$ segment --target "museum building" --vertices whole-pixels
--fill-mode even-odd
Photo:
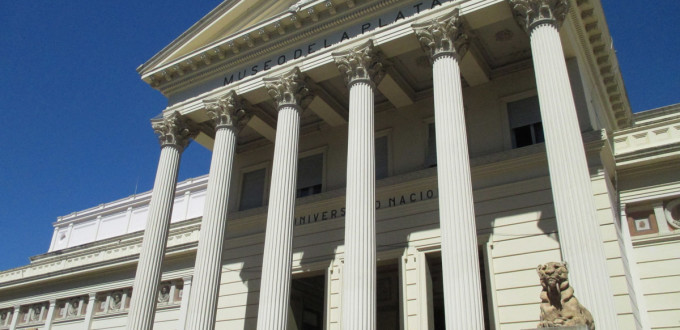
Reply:
[[[0,272],[0,329],[370,329],[532,329],[540,324],[542,299],[537,265],[566,261],[574,294],[590,312],[598,329],[680,329],[680,255],[680,104],[632,114],[600,0],[226,0],[136,70],[144,81],[167,97],[168,105],[151,123],[160,140],[160,156],[153,190],[58,218],[48,253],[32,257],[29,265]],[[209,174],[177,183],[182,151],[189,146],[213,151]]]

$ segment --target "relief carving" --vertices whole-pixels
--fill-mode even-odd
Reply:
[[[232,90],[229,93],[215,100],[205,101],[206,114],[214,120],[216,128],[225,127],[235,128],[237,132],[245,126],[251,117],[251,114],[246,109],[246,102]]]
[[[568,279],[568,271],[566,262],[550,262],[543,265],[539,265],[537,270],[542,288],[540,296],[541,300],[540,309],[541,310],[539,328],[554,327],[562,327],[584,325],[588,326],[590,330],[595,330],[594,320],[590,312],[583,306],[579,302],[574,295],[574,290],[570,285]]]
[[[530,32],[535,27],[542,24],[551,24],[558,28],[559,28],[566,17],[567,13],[569,10],[569,0],[509,0],[509,3],[513,10],[514,15],[517,22],[525,31]]]
[[[278,108],[285,106],[291,106],[297,108],[305,108],[314,96],[305,83],[306,76],[296,66],[294,69],[280,76],[274,77],[268,77],[263,79],[264,83],[269,95],[275,100]]]
[[[121,291],[114,291],[111,295],[110,300],[109,311],[120,311],[122,308],[122,304],[123,292]]]
[[[189,144],[190,140],[189,139],[193,137],[198,133],[196,129],[191,126],[188,120],[181,115],[176,110],[167,117],[156,120],[152,120],[152,127],[154,131],[158,136],[161,146],[171,145],[179,147],[180,149],[184,149]]]
[[[66,316],[67,318],[74,317],[78,316],[78,310],[80,306],[80,299],[78,298],[72,298],[67,302],[66,307]]]
[[[384,59],[382,55],[374,46],[371,39],[365,43],[345,51],[337,52],[332,54],[339,71],[344,75],[345,81],[348,86],[357,81],[366,81],[373,84],[378,85],[384,76],[385,72],[384,67]]]
[[[464,31],[459,15],[459,9],[455,8],[451,13],[429,21],[418,23],[412,25],[419,40],[422,46],[430,55],[433,60],[438,56],[446,54],[450,54],[456,56],[460,59],[465,55],[468,47],[468,36]]]
[[[159,290],[158,301],[158,303],[167,303],[170,301],[170,297],[171,285],[170,283],[164,282],[165,283],[161,283]]]

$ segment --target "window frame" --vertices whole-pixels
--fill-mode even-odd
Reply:
[[[243,188],[244,178],[245,174],[253,172],[259,170],[264,169],[265,171],[264,185],[263,189],[262,204],[260,207],[266,206],[268,203],[269,192],[271,180],[271,170],[270,161],[266,161],[260,163],[240,168],[239,171],[239,179],[238,186],[237,203],[236,208],[238,212],[250,210],[258,208],[258,207],[255,207],[244,210],[241,209],[241,205],[243,192]]]
[[[298,153],[298,156],[296,170],[296,177],[295,196],[297,196],[298,189],[297,185],[299,166],[300,159],[319,154],[322,154],[322,158],[321,185],[322,185],[320,193],[295,198],[302,198],[320,194],[327,191],[327,161],[328,145],[324,145],[324,146],[312,148]]]
[[[499,110],[500,110],[501,119],[504,150],[518,149],[513,146],[513,134],[512,130],[510,126],[509,117],[509,103],[510,103],[536,96],[538,96],[537,89],[533,88],[528,90],[503,96],[499,98],[502,105]],[[540,99],[539,101],[539,113],[540,111]],[[533,126],[531,129],[533,130]],[[541,122],[542,124],[542,117]]]

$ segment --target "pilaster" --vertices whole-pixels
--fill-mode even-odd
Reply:
[[[511,6],[519,23],[530,36],[531,46],[549,169],[560,244],[563,258],[570,265],[572,285],[581,293],[579,297],[585,307],[591,309],[597,328],[618,329],[617,319],[610,279],[607,269],[605,251],[597,216],[589,171],[563,52],[558,30],[569,9],[569,0],[509,0]]]
[[[297,67],[281,76],[265,78],[264,82],[270,96],[277,102],[278,114],[274,155],[265,240],[259,302],[257,328],[261,330],[285,330],[288,323],[288,310],[290,298],[292,248],[298,152],[298,147],[301,111],[311,99],[311,94],[305,83],[305,77]]]
[[[85,330],[89,330],[91,327],[94,314],[94,309],[96,302],[96,293],[91,293],[88,297],[87,307],[86,308],[86,312],[83,325]]]
[[[465,119],[459,62],[467,48],[467,36],[462,26],[457,7],[451,13],[433,20],[412,25],[424,49],[429,52],[433,62],[433,82],[439,199],[439,213],[440,219],[445,318],[447,327],[458,329],[484,329],[484,321],[479,262],[477,246],[477,237]]]
[[[53,299],[49,301],[49,306],[47,315],[45,321],[44,330],[49,330],[51,329],[54,318],[54,314],[56,305],[56,301],[57,300]]]

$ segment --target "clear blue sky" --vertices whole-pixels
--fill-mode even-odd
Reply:
[[[52,224],[57,217],[131,195],[152,188],[159,152],[159,146],[148,121],[165,107],[165,97],[141,81],[135,69],[216,6],[220,1],[174,1],[162,0],[112,1],[72,0],[66,1],[26,0],[22,1],[0,1],[0,112],[2,120],[0,131],[0,238],[0,270],[28,264],[28,257],[47,252],[53,229]],[[680,28],[676,20],[680,13],[680,0],[655,0],[653,5],[631,0],[603,0],[633,110],[639,111],[680,102]],[[193,145],[185,151],[180,172],[180,180],[205,174],[209,168],[210,153],[198,145]]]

